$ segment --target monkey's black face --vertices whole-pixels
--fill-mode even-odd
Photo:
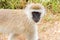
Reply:
[[[36,23],[39,22],[41,14],[40,12],[34,12],[36,11],[32,12],[32,18]]]

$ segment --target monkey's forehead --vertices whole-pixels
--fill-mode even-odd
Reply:
[[[31,8],[32,9],[38,10],[42,8],[38,5],[32,5]]]

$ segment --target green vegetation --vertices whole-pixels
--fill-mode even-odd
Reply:
[[[47,8],[55,12],[59,12],[60,14],[60,0],[29,0],[29,2],[34,2],[41,3]],[[19,10],[21,5],[20,0],[0,0],[0,9],[15,9],[19,8]]]
[[[20,0],[0,0],[0,8],[9,9],[18,9],[15,7],[20,6]]]

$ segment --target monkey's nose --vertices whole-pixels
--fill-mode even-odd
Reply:
[[[36,23],[39,22],[41,14],[42,13],[33,11],[32,14],[32,18]]]

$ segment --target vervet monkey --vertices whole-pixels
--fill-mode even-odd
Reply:
[[[8,40],[14,40],[14,36],[17,34],[25,33],[28,40],[38,40],[38,35],[37,22],[38,24],[39,20],[42,20],[40,19],[44,16],[45,12],[45,9],[42,5],[37,3],[38,4],[32,3],[30,4],[28,4],[25,9],[21,10],[17,10],[9,9],[0,9],[0,32],[4,34],[9,34]]]

